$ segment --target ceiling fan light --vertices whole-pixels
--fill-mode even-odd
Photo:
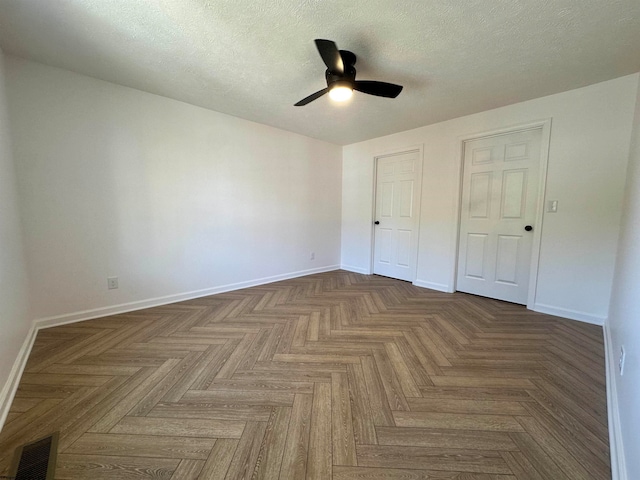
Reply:
[[[348,86],[335,86],[329,91],[329,95],[331,99],[337,102],[342,102],[347,100],[351,98],[353,94],[353,90]]]

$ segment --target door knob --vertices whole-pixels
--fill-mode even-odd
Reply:
[[[375,225],[379,225],[380,223],[380,222],[376,220],[374,223]]]
[[[528,225],[524,227],[525,231],[527,231],[528,232],[533,230],[533,227],[530,225]]]

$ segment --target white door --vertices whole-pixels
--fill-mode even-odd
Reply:
[[[457,290],[520,304],[527,304],[533,237],[533,229],[540,227],[535,224],[538,193],[542,128],[466,141],[464,147],[463,186],[458,257]]]
[[[377,159],[374,252],[374,262],[373,273],[408,281],[415,281],[417,256],[419,213],[419,202],[421,178],[421,156],[419,150],[383,157]]]

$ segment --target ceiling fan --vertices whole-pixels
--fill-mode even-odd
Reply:
[[[321,57],[327,68],[325,75],[327,87],[297,102],[294,106],[304,106],[327,93],[336,101],[344,101],[350,98],[354,90],[373,95],[390,98],[396,98],[402,90],[402,86],[390,83],[365,80],[355,80],[356,72],[354,66],[356,62],[356,55],[349,51],[339,50],[333,41],[322,39],[316,39],[315,43]]]

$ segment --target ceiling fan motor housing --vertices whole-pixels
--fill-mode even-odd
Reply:
[[[325,74],[327,85],[330,88],[337,86],[348,86],[352,89],[354,84],[356,71],[353,67],[350,67],[349,71],[345,71],[343,75],[332,74],[328,69]]]
[[[325,75],[326,81],[329,88],[340,86],[352,88],[355,82],[356,70],[353,65],[356,63],[356,55],[349,51],[344,50],[340,50],[340,54],[344,67],[344,73],[339,73],[333,72],[328,69],[326,70]]]

